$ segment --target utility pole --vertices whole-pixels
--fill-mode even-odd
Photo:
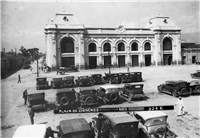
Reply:
[[[110,63],[110,59],[109,62],[109,76],[111,74]],[[108,52],[108,58],[110,55],[109,50]]]
[[[37,56],[37,77],[39,77],[39,73],[38,62],[38,50],[40,49],[36,50]]]

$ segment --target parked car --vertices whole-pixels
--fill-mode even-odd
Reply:
[[[46,138],[46,125],[44,124],[35,124],[33,125],[23,125],[18,127],[14,134],[12,138],[28,138],[32,137],[33,138],[33,137],[38,138]]]
[[[142,82],[143,80],[142,76],[142,72],[130,72],[131,82]]]
[[[90,77],[88,76],[79,76],[78,79],[74,80],[76,81],[76,85],[79,86],[89,86],[94,85],[94,83]]]
[[[138,120],[140,122],[139,125],[139,138],[164,138],[171,137],[169,138],[174,138],[177,136],[170,130],[169,129],[169,124],[167,123],[167,119],[168,115],[161,111],[137,111],[139,112],[135,112],[134,115]]]
[[[63,75],[67,72],[78,72],[78,68],[76,66],[72,65],[69,67],[59,67],[59,71],[58,69],[59,74]]]
[[[119,73],[120,78],[120,82],[123,83],[128,83],[132,82],[132,80],[130,75],[131,74],[127,72],[125,73]]]
[[[114,73],[108,74],[110,73],[105,73],[105,76],[102,77],[104,83],[110,83],[111,81],[111,84],[119,84],[120,82],[120,78],[118,73]]]
[[[192,91],[190,87],[188,82],[187,81],[179,80],[177,81],[164,81],[166,82],[158,86],[158,91],[161,92],[170,94],[175,97],[185,95],[191,95],[192,93]]]
[[[74,80],[74,76],[66,76],[62,78],[63,83],[64,87],[71,87],[75,85]]]
[[[62,77],[54,77],[56,78],[52,78],[51,85],[52,88],[63,88],[64,86],[62,79]]]
[[[200,94],[200,80],[199,79],[196,79],[192,80],[189,84],[189,85],[192,90],[192,94]]]
[[[24,64],[23,69],[30,69],[32,67],[28,64]]]
[[[122,88],[121,90],[123,91],[120,91],[120,95],[124,97],[130,101],[134,98],[134,99],[137,98],[144,98],[145,96],[143,90],[143,86],[145,85],[141,84],[125,84]]]
[[[103,101],[105,104],[108,103],[118,103],[119,99],[119,92],[122,90],[116,85],[103,85],[96,91],[98,91],[98,95],[99,99]]]
[[[200,70],[196,70],[196,73],[192,73],[191,76],[193,78],[200,78]]]
[[[36,78],[36,89],[38,90],[42,88],[48,88],[48,84],[47,77],[40,77]]]
[[[61,89],[57,90],[56,96],[56,100],[55,105],[57,110],[62,109],[72,109],[76,108],[76,102],[75,104],[76,98],[75,93],[76,93],[74,89],[68,88],[63,88],[65,89]]]
[[[74,118],[76,119],[64,120],[63,120],[59,122],[59,126],[57,126],[57,128],[60,134],[61,138],[94,138],[94,137],[93,133],[90,127],[88,122],[83,118]]]
[[[124,112],[120,112],[118,113],[99,113],[103,116],[102,125],[102,135],[106,136],[104,137],[115,138],[138,138],[138,127],[139,121],[134,117]],[[97,119],[95,116],[92,121],[92,127],[93,125],[95,132],[97,129]]]
[[[86,87],[88,88],[81,88],[80,91],[80,102],[81,106],[88,106],[97,105],[98,103],[98,99],[97,90],[95,88],[91,87]]]
[[[28,94],[28,98],[27,96],[28,100],[28,105],[32,105],[30,106],[34,109],[39,109],[43,108],[46,109],[47,105],[47,101],[45,99],[45,93],[43,92],[41,93],[36,93]]]
[[[91,74],[90,77],[94,83],[95,84],[102,84],[103,83],[102,80],[102,75],[100,74]]]

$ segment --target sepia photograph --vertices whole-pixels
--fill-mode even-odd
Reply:
[[[200,27],[200,0],[194,0],[108,0],[5,0],[1,0],[0,4],[1,10],[1,86],[0,101],[1,129],[0,137],[5,138],[200,138],[200,132]]]

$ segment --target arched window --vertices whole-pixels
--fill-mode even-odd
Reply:
[[[147,51],[151,50],[151,44],[148,42],[146,42],[144,46],[144,50]]]
[[[103,51],[106,52],[111,51],[111,47],[110,43],[105,43],[103,46]]]
[[[118,44],[118,51],[125,51],[125,47],[124,42],[123,44],[122,42]]]
[[[88,50],[90,51],[88,52],[96,52],[96,44],[94,43],[90,43],[89,46]]]
[[[172,42],[170,38],[165,38],[163,41],[163,50],[172,50]]]
[[[131,51],[138,51],[138,45],[135,41],[134,43],[132,43],[131,47]]]
[[[61,42],[61,53],[74,53],[74,43],[72,39],[70,38],[63,38],[63,40]]]

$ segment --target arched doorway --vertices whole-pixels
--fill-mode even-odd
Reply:
[[[97,56],[89,56],[89,69],[92,69],[97,68]],[[88,50],[89,54],[91,52],[96,52],[96,44],[94,43],[90,43],[88,46]]]
[[[167,38],[164,38],[163,43],[163,61],[164,63],[162,64],[167,65],[171,65],[172,63],[172,58],[173,60],[172,55],[172,41],[169,37],[165,37]]]
[[[70,67],[70,66],[75,64],[75,59],[73,54],[73,56],[71,55],[69,56],[66,54],[70,53],[74,53],[74,42],[71,38],[65,37],[61,40],[61,53],[65,55],[62,55],[62,61],[61,59],[62,65],[62,67]]]
[[[109,68],[111,65],[111,57],[110,53],[111,49],[111,44],[109,43],[105,43],[103,46],[103,50],[104,52],[108,52],[108,55],[106,56],[104,56],[104,66],[105,68]]]

